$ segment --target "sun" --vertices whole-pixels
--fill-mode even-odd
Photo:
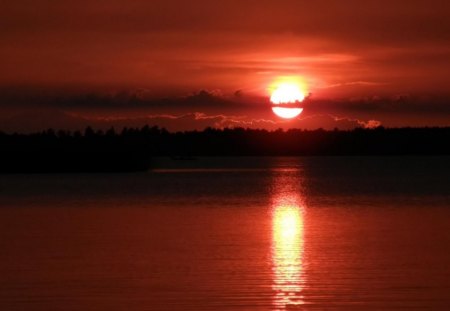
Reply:
[[[302,89],[299,83],[292,81],[288,81],[286,82],[281,82],[275,85],[271,94],[270,100],[273,104],[272,111],[279,117],[287,119],[292,119],[298,116],[302,113],[303,109],[299,105],[305,98],[305,93]]]
[[[303,108],[292,108],[276,107],[272,107],[272,111],[278,116],[285,119],[292,119],[298,116],[303,112]]]
[[[305,96],[303,92],[298,85],[297,85],[293,83],[282,83],[274,90],[272,94],[270,99],[272,103],[277,104],[283,104],[301,102],[305,99]]]

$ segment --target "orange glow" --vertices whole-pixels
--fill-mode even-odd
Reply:
[[[272,107],[272,111],[278,116],[282,118],[289,119],[295,118],[301,114],[303,110],[302,108],[295,108],[277,107]]]
[[[302,102],[305,98],[306,89],[305,85],[299,78],[293,77],[283,77],[285,78],[280,78],[270,86],[269,91],[271,94],[270,100],[274,105],[272,108],[273,113],[279,117],[286,119],[292,119],[298,116],[302,113],[303,109],[297,105]]]
[[[300,241],[300,237],[302,230],[303,225],[299,209],[295,206],[281,206],[276,208],[274,212],[274,229],[275,241],[282,251],[287,251],[286,246],[293,247],[286,255],[297,258],[299,251],[298,245]],[[286,259],[292,259],[291,257]],[[293,254],[296,256],[291,256]]]
[[[277,105],[280,104],[295,103],[303,101],[305,98],[305,94],[301,89],[299,85],[293,82],[283,82],[278,85],[271,95],[270,99],[272,103]]]
[[[275,198],[273,209],[273,255],[272,255],[274,274],[274,281],[273,288],[276,292],[274,301],[274,305],[277,310],[284,310],[290,306],[303,304],[303,298],[302,293],[304,285],[303,268],[304,231],[303,216],[303,210],[300,206],[295,193],[290,194],[283,194]]]

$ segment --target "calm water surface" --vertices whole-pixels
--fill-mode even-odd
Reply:
[[[155,160],[155,170],[146,173],[106,175],[0,175],[0,310],[297,310],[320,309],[358,310],[403,309],[450,310],[450,157],[382,158],[221,158],[190,161]]]

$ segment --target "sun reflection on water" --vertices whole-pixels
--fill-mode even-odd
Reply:
[[[303,264],[304,238],[303,209],[296,194],[282,192],[275,196],[272,214],[273,223],[272,227],[273,235],[272,254],[273,272],[274,277],[273,282],[273,290],[275,291],[274,304],[276,310],[283,310],[291,306],[299,305],[303,304],[303,300],[302,291],[304,287]]]

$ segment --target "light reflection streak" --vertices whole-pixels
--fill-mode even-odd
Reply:
[[[303,254],[304,250],[304,210],[300,202],[299,194],[291,189],[281,189],[284,184],[289,184],[293,180],[278,180],[275,189],[281,190],[274,195],[272,214],[272,257],[273,273],[274,307],[278,310],[282,310],[286,309],[290,306],[303,305],[303,297],[302,292],[304,288]]]

